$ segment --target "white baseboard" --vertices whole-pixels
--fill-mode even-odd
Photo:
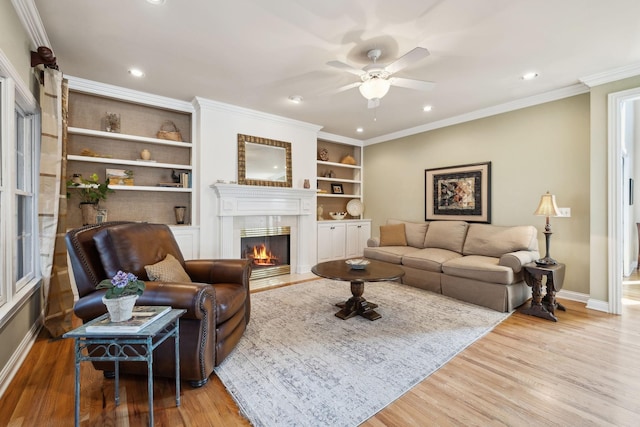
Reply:
[[[36,340],[39,333],[42,327],[42,323],[41,318],[34,323],[17,348],[8,362],[0,373],[0,398],[1,398],[24,361]]]

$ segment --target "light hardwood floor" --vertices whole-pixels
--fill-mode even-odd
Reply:
[[[368,427],[454,425],[502,426],[547,425],[572,426],[640,426],[640,304],[640,278],[636,275],[624,284],[625,302],[622,316],[615,316],[587,309],[580,303],[563,300],[568,312],[557,312],[560,321],[556,323],[516,312],[487,335],[473,344],[432,375],[362,425]],[[0,401],[0,426],[73,426],[74,391],[73,346],[72,340],[50,340],[42,333]],[[237,406],[214,374],[208,384],[198,390],[183,384],[181,407],[175,408],[175,391],[171,380],[157,379],[154,384],[156,426],[248,426],[248,421],[238,414]],[[116,408],[113,401],[113,380],[106,380],[86,362],[81,366],[82,384],[81,414],[83,426],[145,426],[148,422],[146,382],[139,377],[124,376],[121,381],[121,404]],[[289,277],[293,281],[305,281],[309,277]],[[270,283],[255,290],[279,284]]]

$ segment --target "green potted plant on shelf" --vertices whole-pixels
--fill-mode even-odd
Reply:
[[[107,195],[115,191],[108,187],[108,181],[100,182],[97,174],[93,173],[89,178],[84,178],[80,175],[74,174],[73,178],[67,181],[67,187],[71,189],[77,189],[77,193],[80,198],[80,207],[82,211],[83,225],[92,224],[96,223],[99,201],[107,199]]]

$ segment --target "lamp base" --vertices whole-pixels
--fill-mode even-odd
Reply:
[[[553,265],[557,265],[557,261],[547,256],[546,257],[536,260],[535,263],[540,266],[546,266]]]

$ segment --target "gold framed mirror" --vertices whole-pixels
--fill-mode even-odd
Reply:
[[[238,183],[242,185],[247,185],[281,187],[292,187],[292,174],[291,143],[287,142],[252,136],[248,135],[238,134]]]

